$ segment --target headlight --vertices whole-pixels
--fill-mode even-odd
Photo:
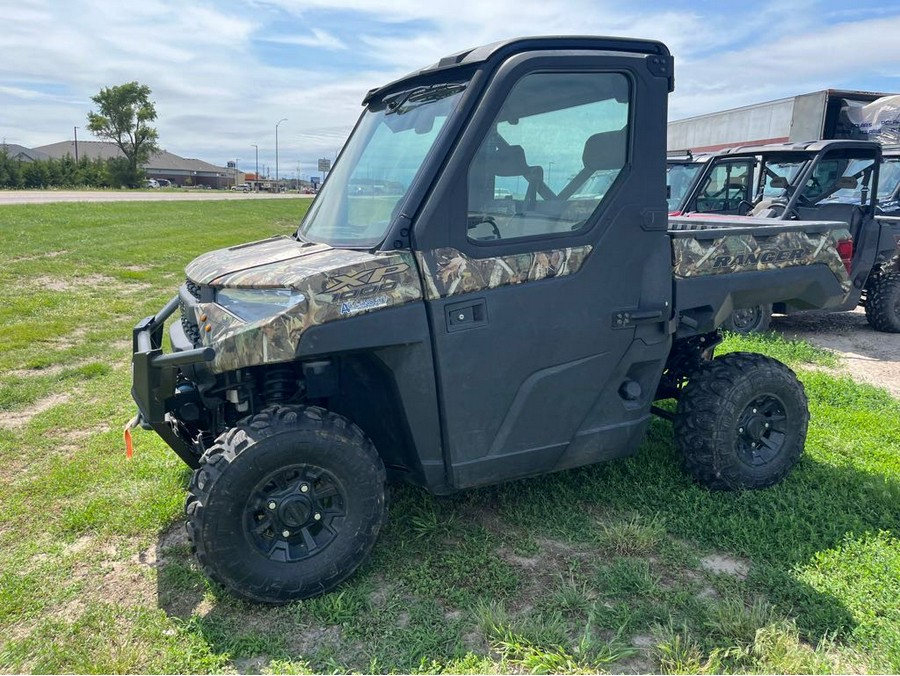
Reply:
[[[267,318],[305,300],[304,294],[292,289],[279,288],[275,289],[255,289],[227,288],[218,290],[216,296],[216,302],[227,309],[235,315],[246,321],[251,322]]]

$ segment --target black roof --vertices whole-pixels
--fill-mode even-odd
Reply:
[[[661,56],[670,62],[671,57],[668,49],[663,43],[651,40],[598,36],[536,36],[505,40],[461,51],[442,58],[438,62],[427,67],[410,73],[386,85],[370,90],[362,102],[363,106],[373,99],[391,91],[407,86],[414,81],[432,74],[445,72],[494,60],[499,61],[520,52],[543,50],[598,50],[627,52]],[[673,76],[670,70],[669,77]]]

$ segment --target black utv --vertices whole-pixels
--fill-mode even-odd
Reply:
[[[186,506],[188,530],[199,561],[211,577],[245,599],[276,603],[323,593],[348,577],[369,554],[385,518],[385,482],[403,479],[438,494],[627,456],[637,450],[654,411],[673,417],[676,444],[688,473],[712,489],[762,488],[785,477],[803,450],[809,416],[804,390],[787,366],[759,354],[737,353],[713,359],[719,328],[736,307],[767,301],[817,308],[842,302],[860,280],[846,223],[807,222],[667,220],[665,149],[667,97],[673,86],[673,62],[665,45],[651,41],[594,37],[516,39],[457,53],[368,94],[358,123],[296,233],[205,254],[187,265],[187,280],[166,307],[134,328],[133,395],[140,410],[134,422],[156,431],[194,470]],[[176,312],[181,318],[168,326],[173,352],[162,352],[164,324]],[[678,399],[674,416],[654,407],[655,400]]]

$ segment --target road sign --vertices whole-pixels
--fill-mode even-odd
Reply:
[[[330,171],[331,165],[331,160],[326,158],[322,158],[318,160],[318,172],[326,172]]]

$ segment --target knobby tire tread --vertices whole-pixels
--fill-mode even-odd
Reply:
[[[186,527],[193,554],[206,575],[238,596],[251,601],[276,604],[324,593],[348,577],[367,558],[381,528],[387,520],[386,496],[383,488],[386,482],[386,473],[381,459],[372,443],[359,427],[342,416],[317,406],[288,406],[276,405],[243,419],[219,437],[200,459],[200,467],[192,474],[185,505]],[[261,440],[279,434],[299,429],[315,432],[325,438],[342,438],[360,449],[375,468],[377,485],[382,487],[382,514],[380,519],[371,523],[366,531],[359,531],[353,535],[358,544],[350,556],[350,566],[332,567],[332,573],[315,589],[301,589],[302,585],[294,587],[278,587],[283,598],[273,599],[269,583],[252,584],[245,579],[239,588],[220,574],[200,534],[206,517],[205,507],[217,483],[235,460]]]
[[[898,304],[900,293],[900,272],[894,271],[881,271],[872,277],[866,289],[865,314],[870,325],[877,331],[889,333],[900,333],[900,315],[898,315]]]
[[[700,483],[714,490],[752,489],[768,487],[781,481],[790,471],[802,453],[809,417],[806,396],[802,385],[791,370],[781,362],[760,354],[736,352],[712,360],[691,377],[680,399],[674,423],[676,444],[685,471]],[[762,382],[789,379],[804,413],[793,423],[799,426],[800,444],[788,449],[783,461],[773,465],[771,473],[764,477],[747,478],[733,445],[724,443],[728,435],[721,429],[723,418],[736,421],[741,404],[733,401],[731,397],[738,381],[747,377]]]

